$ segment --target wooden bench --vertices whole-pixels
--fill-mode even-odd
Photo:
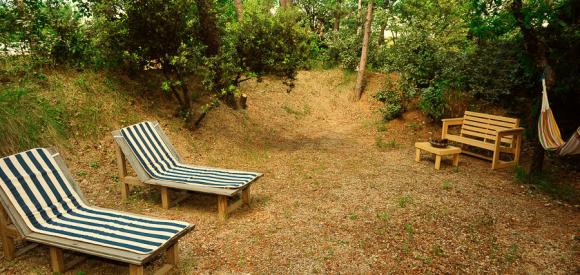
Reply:
[[[443,119],[442,134],[442,138],[469,146],[492,151],[493,155],[491,158],[485,155],[463,149],[462,153],[478,157],[492,161],[492,169],[514,166],[518,164],[520,157],[523,129],[519,125],[519,119],[481,113],[476,112],[466,111],[463,118],[459,118]],[[459,135],[449,133],[450,126],[460,126],[461,128]],[[505,161],[500,158],[501,153],[512,154],[514,159]]]

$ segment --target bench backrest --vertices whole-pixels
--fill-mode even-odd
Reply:
[[[519,119],[500,116],[468,111],[466,111],[464,115],[460,136],[465,137],[472,138],[486,142],[494,143],[497,133],[497,131],[511,129],[519,127]],[[509,136],[502,138],[501,143],[511,146],[512,144],[512,137]]]

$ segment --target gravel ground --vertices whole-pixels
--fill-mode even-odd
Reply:
[[[129,202],[122,204],[114,179],[116,172],[114,150],[110,136],[94,142],[77,141],[78,151],[63,153],[87,198],[95,205],[154,216],[188,221],[197,225],[196,230],[182,239],[179,274],[204,273],[534,273],[579,274],[580,270],[580,217],[578,208],[558,202],[514,182],[512,170],[492,171],[488,162],[461,155],[459,169],[451,168],[450,160],[442,164],[442,170],[435,171],[432,156],[415,163],[413,142],[428,138],[428,132],[438,130],[424,123],[420,114],[412,112],[388,124],[379,123],[374,102],[366,95],[359,103],[348,100],[354,82],[339,71],[300,72],[294,91],[288,93],[279,80],[246,83],[241,89],[249,95],[248,110],[235,111],[223,106],[211,112],[199,130],[193,132],[182,129],[180,122],[168,117],[142,112],[142,118],[159,120],[182,156],[190,163],[263,172],[264,176],[252,188],[252,206],[238,209],[226,223],[217,220],[216,196],[195,194],[175,208],[166,211],[160,207],[159,192],[152,188],[133,189]],[[50,274],[46,247],[39,247],[11,262],[0,260],[0,272],[6,274]],[[91,258],[73,270],[70,274],[114,274],[127,272],[125,265],[96,258]],[[379,87],[381,77],[372,75],[367,90],[374,91]],[[162,260],[156,260],[147,270],[158,267]]]

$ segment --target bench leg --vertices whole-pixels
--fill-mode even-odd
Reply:
[[[63,252],[61,248],[54,247],[50,247],[49,250],[51,265],[52,271],[58,273],[63,273],[65,270],[64,259]]]
[[[457,167],[459,163],[459,154],[454,154],[453,157],[453,166]]]
[[[436,170],[440,170],[441,162],[441,157],[440,155],[436,155],[435,158],[435,168]]]
[[[161,199],[162,207],[165,209],[169,209],[170,207],[170,201],[169,192],[169,188],[167,187],[162,186],[161,188],[160,186]]]
[[[248,185],[242,192],[242,199],[243,203],[249,206],[250,204],[250,185]]]
[[[496,148],[494,152],[493,151],[492,164],[492,169],[496,169],[501,167],[499,167],[500,161],[500,153],[499,146],[496,146]]]
[[[421,155],[421,150],[417,148],[416,147],[415,161],[418,162],[420,161]]]
[[[224,195],[218,195],[218,215],[220,219],[220,220],[225,221],[227,218],[228,212],[228,197]]]
[[[142,275],[144,274],[144,270],[143,265],[138,265],[130,264],[129,267],[129,274],[132,275]]]

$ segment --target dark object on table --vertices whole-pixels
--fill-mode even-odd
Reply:
[[[432,146],[436,148],[446,148],[448,145],[448,140],[446,139],[430,139],[429,142],[431,145]]]

